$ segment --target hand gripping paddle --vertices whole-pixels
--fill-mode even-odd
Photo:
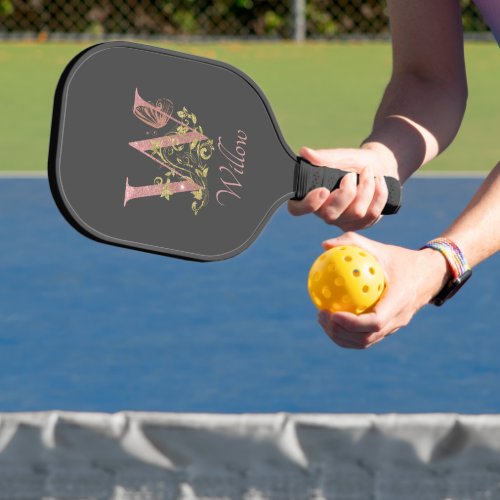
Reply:
[[[275,210],[286,200],[303,198],[312,189],[323,186],[334,190],[346,172],[332,168],[314,166],[294,154],[284,140],[265,96],[253,81],[236,68],[220,62],[158,48],[127,42],[109,42],[93,46],[77,55],[66,68],[56,89],[49,159],[49,179],[53,195],[59,208],[68,221],[83,234],[101,242],[178,257],[204,261],[221,260],[237,255],[254,241]],[[386,177],[390,197],[383,213],[395,213],[400,205],[401,189],[397,179]]]

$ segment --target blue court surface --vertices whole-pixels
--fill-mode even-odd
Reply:
[[[218,263],[189,262],[103,245],[84,238],[65,222],[52,201],[46,179],[0,179],[0,411],[64,410],[112,412],[122,410],[206,412],[425,412],[495,413],[500,411],[500,329],[499,325],[500,259],[498,255],[477,267],[470,282],[455,299],[441,308],[425,307],[408,327],[367,351],[343,350],[331,342],[316,322],[316,311],[307,294],[306,283],[309,267],[322,250],[320,242],[340,233],[313,216],[294,218],[282,206],[259,238],[243,255]],[[405,187],[403,210],[363,233],[380,241],[417,248],[440,233],[462,209],[482,180],[477,178],[419,179],[410,180]]]

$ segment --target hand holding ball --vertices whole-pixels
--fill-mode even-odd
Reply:
[[[320,309],[324,309],[334,312],[346,311],[358,314],[368,312],[378,301],[385,287],[385,280],[383,270],[380,264],[370,253],[363,249],[355,246],[339,246],[328,250],[318,257],[311,267],[308,279],[308,290],[314,304]]]

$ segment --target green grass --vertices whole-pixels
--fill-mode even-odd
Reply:
[[[253,78],[268,96],[287,142],[296,150],[302,145],[314,147],[356,147],[370,130],[372,118],[391,70],[390,44],[386,43],[308,43],[304,45],[269,43],[168,44],[171,48],[222,60],[239,67]],[[0,87],[3,92],[0,125],[0,170],[44,170],[46,166],[53,94],[58,78],[66,63],[87,44],[51,43],[2,43],[0,47]],[[469,81],[469,100],[467,112],[460,132],[452,146],[425,168],[435,170],[489,170],[498,160],[498,140],[500,95],[497,88],[500,77],[500,62],[496,45],[492,43],[467,43],[466,52]]]

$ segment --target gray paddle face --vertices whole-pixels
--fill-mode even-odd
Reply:
[[[56,94],[49,163],[49,177],[54,198],[66,218],[81,232],[102,242],[195,260],[218,260],[232,257],[248,247],[280,204],[293,196],[293,177],[296,158],[282,138],[268,103],[256,84],[238,70],[222,63],[161,49],[126,42],[111,42],[95,46],[77,56],[69,65],[61,78]]]

